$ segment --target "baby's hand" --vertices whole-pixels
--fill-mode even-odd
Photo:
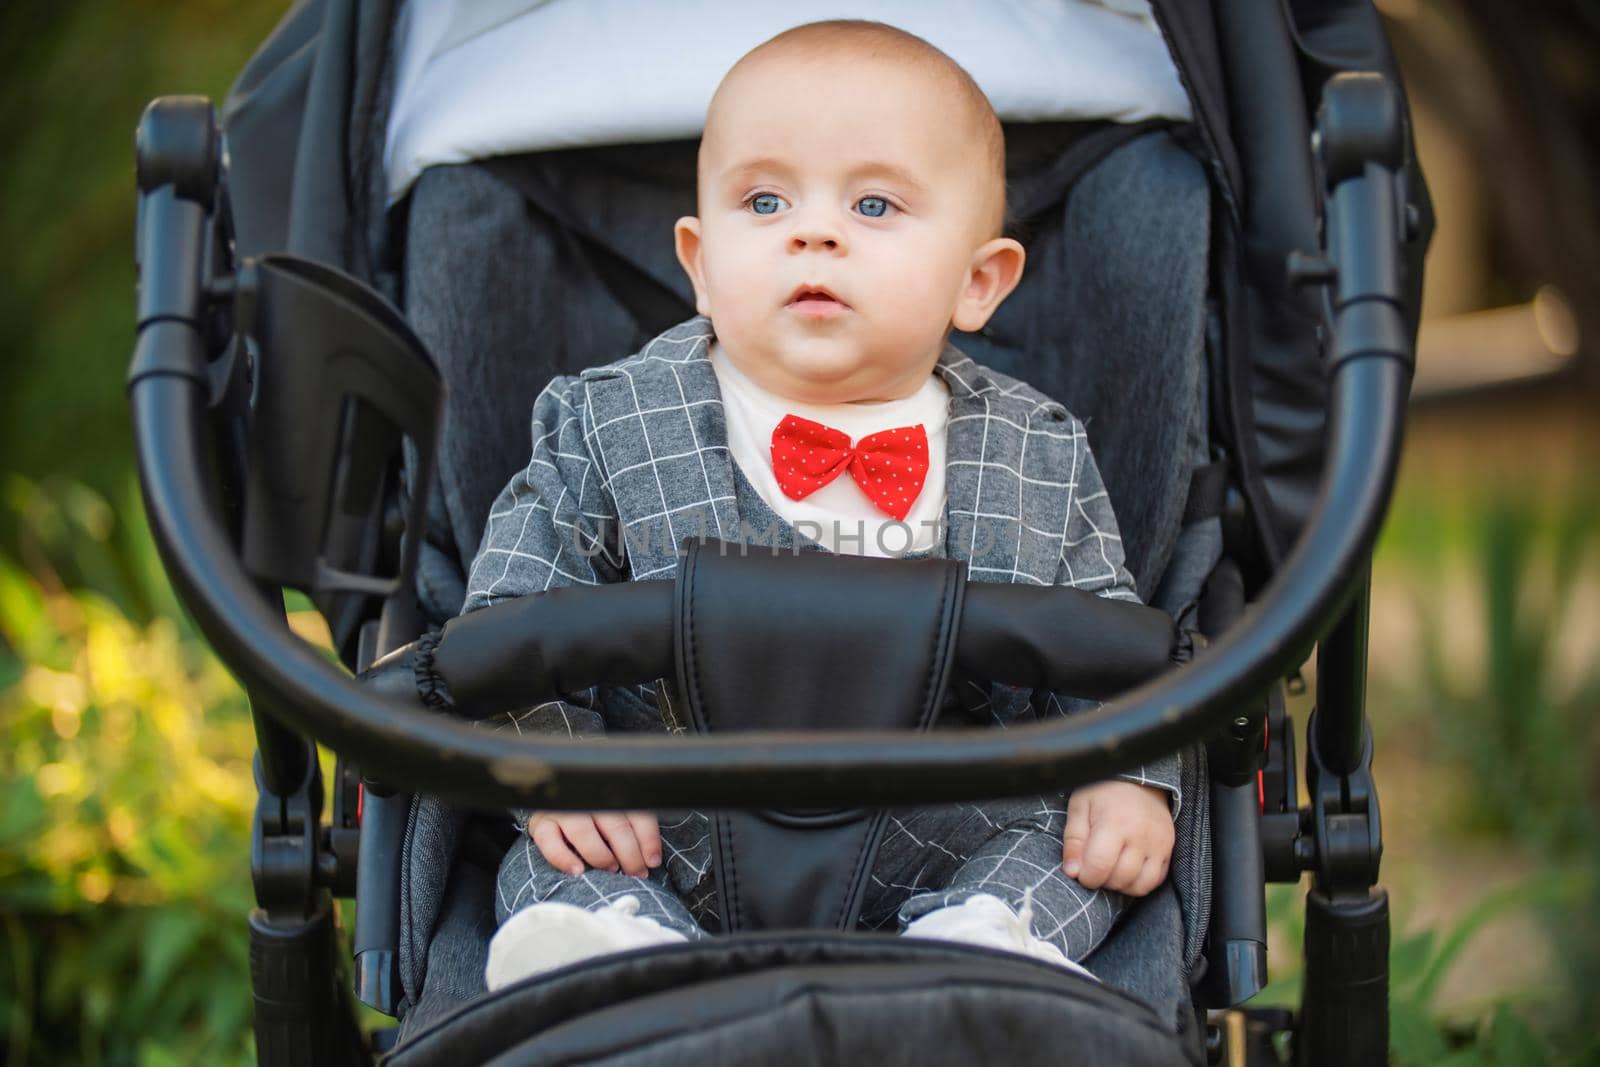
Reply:
[[[529,818],[526,830],[548,863],[574,876],[583,874],[586,864],[597,869],[622,872],[632,876],[645,877],[650,869],[661,865],[661,847],[658,823],[655,815],[647,812],[536,812]]]
[[[1135,896],[1144,896],[1160,885],[1166,876],[1174,841],[1174,826],[1167,792],[1118,779],[1082,787],[1071,793],[1063,844],[1063,870],[1087,889],[1105,888]]]

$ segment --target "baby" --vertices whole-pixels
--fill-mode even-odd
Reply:
[[[724,78],[709,108],[699,158],[698,216],[677,221],[676,252],[693,285],[699,317],[671,329],[630,359],[552,382],[534,404],[532,461],[497,498],[469,579],[468,610],[552,586],[671,577],[678,542],[690,533],[767,528],[777,548],[815,542],[835,552],[963,558],[973,579],[1072,585],[1108,596],[1134,599],[1113,517],[1080,423],[1049,398],[964,357],[947,342],[951,329],[978,331],[1019,282],[1025,250],[1001,233],[1005,215],[1003,130],[982,92],[958,64],[919,38],[877,23],[838,21],[799,26],[753,49]],[[1071,967],[1098,946],[1126,903],[1165,880],[1178,798],[1175,760],[1061,795],[900,811],[890,817],[861,911],[862,927],[1001,947]],[[487,979],[490,988],[601,953],[704,937],[716,913],[706,818],[699,813],[534,812],[501,868]],[[592,736],[608,729],[663,730],[661,712],[637,690],[604,690],[534,708],[517,718],[517,729]],[[1067,697],[970,686],[968,710],[990,722],[1065,714]]]

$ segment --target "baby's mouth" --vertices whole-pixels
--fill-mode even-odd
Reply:
[[[791,296],[785,307],[804,315],[818,317],[827,317],[851,310],[850,306],[823,287],[806,285],[798,288]]]

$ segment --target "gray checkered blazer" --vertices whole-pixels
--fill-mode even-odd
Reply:
[[[465,612],[551,587],[673,577],[682,540],[699,535],[785,547],[794,544],[794,530],[760,500],[729,455],[721,397],[708,354],[713,332],[709,319],[697,317],[663,332],[632,357],[552,381],[537,398],[532,415],[532,458],[496,497],[469,575]],[[1062,406],[1025,384],[989,370],[947,344],[934,369],[950,390],[947,450],[946,554],[966,561],[973,580],[1070,586],[1113,598],[1137,601],[1113,513],[1081,423]],[[654,728],[648,688],[616,704],[592,692],[541,705],[512,718],[518,729],[583,735],[621,728]],[[1086,705],[1063,694],[1044,694],[1043,706],[1026,690],[966,683],[960,697],[968,712],[1003,725],[1020,719],[1061,715]],[[1166,789],[1181,806],[1179,765],[1176,755],[1119,777]]]

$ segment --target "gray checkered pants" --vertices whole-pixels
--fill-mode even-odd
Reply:
[[[1065,875],[1060,864],[1067,803],[1059,796],[903,809],[891,812],[864,897],[859,926],[866,930],[901,929],[921,915],[979,894],[994,895],[1021,913],[1025,895],[1031,900],[1033,934],[1058,946],[1073,961],[1083,960],[1103,940],[1127,903],[1122,893],[1086,889]],[[534,902],[555,901],[594,910],[627,893],[639,897],[641,914],[697,940],[718,927],[708,818],[701,812],[660,813],[663,864],[644,878],[593,869],[575,877],[553,868],[525,834],[511,847],[498,872],[496,909],[498,922]]]

